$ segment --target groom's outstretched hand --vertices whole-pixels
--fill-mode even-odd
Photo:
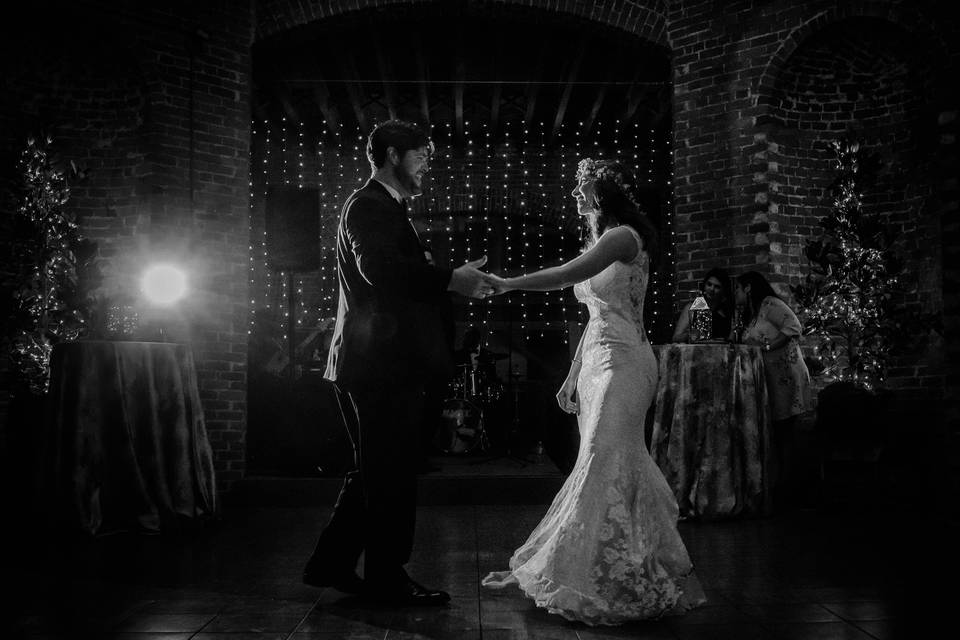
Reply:
[[[465,296],[475,298],[483,298],[493,294],[494,288],[489,280],[491,276],[479,270],[487,261],[487,257],[485,256],[480,259],[468,262],[453,270],[448,289]]]

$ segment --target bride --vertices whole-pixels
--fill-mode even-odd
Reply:
[[[540,291],[559,289],[574,284],[576,298],[587,305],[590,317],[579,344],[568,375],[556,397],[563,410],[577,415],[581,441],[576,464],[541,522],[509,561],[510,570],[488,574],[481,584],[492,589],[515,584],[540,607],[569,619],[597,625],[660,617],[699,605],[706,601],[677,528],[678,506],[667,482],[647,451],[644,440],[644,420],[656,390],[658,366],[643,326],[643,306],[656,230],[636,204],[632,176],[619,162],[584,159],[579,163],[575,196],[579,214],[588,218],[592,232],[588,250],[565,264],[523,276],[494,280],[496,294],[518,289]]]

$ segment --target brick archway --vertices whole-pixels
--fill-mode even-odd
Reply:
[[[514,5],[572,16],[617,28],[640,37],[663,47],[667,47],[667,19],[669,8],[667,0],[638,0],[634,2],[612,4],[604,2],[586,2],[570,0],[500,0],[499,5]],[[384,3],[380,0],[357,0],[348,6],[344,3],[328,3],[315,0],[306,3],[295,0],[274,0],[261,3],[256,18],[254,41],[258,41],[296,27],[308,24],[315,21],[353,12],[388,8],[393,6],[438,4],[437,0],[407,0],[403,2]]]
[[[934,64],[936,76],[943,77],[941,71],[950,57],[947,45],[925,17],[915,12],[907,13],[899,7],[890,7],[886,5],[865,4],[835,7],[818,13],[793,30],[769,59],[757,84],[756,93],[759,106],[769,109],[769,99],[774,92],[777,79],[798,47],[812,35],[832,24],[846,19],[857,18],[875,18],[884,20],[914,36],[918,41],[927,43],[933,60],[941,61],[945,64]]]
[[[874,188],[865,194],[865,207],[884,216],[899,233],[902,252],[916,278],[908,302],[948,317],[957,315],[942,292],[949,277],[948,253],[944,229],[948,222],[936,200],[949,191],[937,169],[951,150],[936,143],[936,132],[942,111],[957,108],[950,98],[949,48],[924,16],[883,3],[840,8],[817,13],[792,30],[769,59],[756,85],[758,120],[766,145],[766,162],[757,178],[770,222],[770,270],[782,280],[797,280],[806,270],[806,260],[800,251],[804,240],[817,232],[816,222],[823,213],[825,190],[833,175],[832,156],[824,144],[850,128],[884,155],[887,167]],[[943,393],[945,381],[942,358],[931,352],[911,359],[912,373],[896,383],[901,392],[921,398]],[[847,29],[859,22],[871,28]]]

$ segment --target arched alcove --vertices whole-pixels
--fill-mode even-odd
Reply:
[[[848,18],[826,25],[803,40],[784,63],[766,99],[769,106],[768,142],[772,144],[768,180],[771,223],[784,251],[771,257],[778,271],[789,278],[798,278],[805,272],[804,241],[818,234],[817,222],[831,206],[828,189],[836,173],[829,143],[849,133],[859,138],[882,158],[882,166],[874,184],[865,184],[864,203],[866,210],[884,215],[901,235],[901,247],[912,262],[911,272],[920,274],[919,295],[930,308],[940,308],[938,260],[930,248],[939,247],[938,222],[926,206],[934,188],[930,168],[935,147],[936,117],[929,108],[933,88],[928,66],[922,63],[928,52],[900,27],[875,17]]]
[[[820,236],[819,220],[832,209],[830,186],[838,174],[830,143],[848,135],[858,139],[880,160],[877,172],[864,172],[861,186],[864,211],[881,215],[897,236],[897,248],[906,261],[905,302],[936,314],[943,310],[942,223],[934,202],[939,185],[936,173],[938,143],[935,72],[929,61],[935,50],[904,27],[874,16],[857,16],[821,24],[800,40],[770,78],[760,102],[766,105],[765,129],[768,148],[765,180],[771,243],[771,264],[780,281],[798,282],[808,273],[809,265],[804,250],[806,241]],[[943,384],[941,360],[934,350],[927,354],[905,354],[897,365],[911,364],[911,368],[893,370],[891,377],[906,376],[911,379],[891,383],[898,387],[911,386],[914,394],[927,394]],[[922,389],[914,376],[930,377]]]

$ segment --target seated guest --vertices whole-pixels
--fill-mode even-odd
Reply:
[[[725,340],[730,339],[732,330],[733,308],[733,297],[731,291],[730,278],[725,270],[718,268],[713,268],[706,273],[699,285],[699,289],[711,312],[712,322],[711,336],[701,336],[704,338]],[[690,310],[693,300],[682,309],[672,339],[674,343],[691,342],[690,329],[690,323],[691,317]]]
[[[811,381],[799,344],[802,327],[800,321],[791,309],[775,292],[763,275],[750,271],[736,277],[735,300],[743,310],[745,330],[743,336],[743,343],[761,347],[764,362],[765,378],[773,428],[772,438],[775,444],[778,471],[775,475],[775,495],[787,500],[796,499],[792,463],[792,451],[795,447],[796,425],[799,417],[811,407]]]

